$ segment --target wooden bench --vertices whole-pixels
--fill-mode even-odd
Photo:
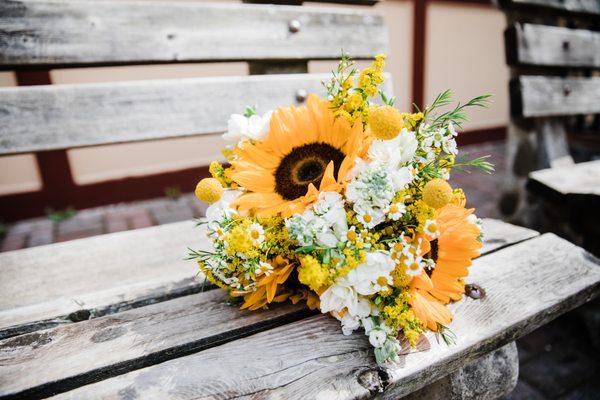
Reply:
[[[592,255],[551,234],[540,236],[534,231],[493,220],[484,220],[485,246],[468,280],[486,290],[478,299],[467,298],[452,305],[457,343],[449,347],[432,333],[424,336],[417,349],[406,348],[399,364],[378,368],[365,335],[342,336],[339,323],[329,316],[314,314],[301,305],[282,304],[260,312],[246,312],[227,304],[226,293],[205,286],[192,261],[185,261],[186,247],[203,248],[202,230],[189,221],[0,254],[0,398],[205,398],[355,399],[378,396],[441,399],[495,398],[509,392],[516,383],[518,368],[515,339],[600,293],[600,263]],[[321,75],[306,74],[308,59],[336,59],[341,47],[358,58],[369,58],[386,48],[386,35],[382,17],[369,11],[260,5],[208,5],[203,3],[105,2],[90,4],[64,1],[13,1],[0,3],[0,55],[3,68],[38,68],[183,61],[249,60],[251,73],[292,71],[300,74],[13,88],[0,89],[0,154],[9,154],[201,134],[223,131],[228,115],[252,103],[264,109],[303,100],[307,92],[320,91]]]
[[[574,164],[569,147],[580,152],[593,148],[597,157],[600,152],[600,47],[600,2],[593,0],[498,0],[500,7],[506,12],[508,24],[505,34],[506,58],[511,70],[510,94],[511,104],[511,121],[509,129],[509,189],[503,200],[502,208],[505,215],[542,231],[552,231],[569,239],[600,255],[600,229],[591,221],[598,221],[600,205],[600,163],[596,161]],[[533,214],[524,199],[523,188],[524,184],[537,198]],[[588,154],[579,154],[585,161]]]

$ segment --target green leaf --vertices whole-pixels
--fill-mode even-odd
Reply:
[[[246,106],[245,111],[243,115],[248,118],[256,114],[256,108],[252,106]]]
[[[307,254],[315,250],[316,247],[313,245],[310,245],[306,246],[300,247],[295,250],[296,253]]]
[[[331,258],[331,249],[327,249],[324,251],[323,258],[323,264],[330,264]]]

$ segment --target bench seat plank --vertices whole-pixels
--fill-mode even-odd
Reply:
[[[194,223],[189,221],[118,233],[16,251],[0,253],[0,334],[0,338],[115,312],[121,310],[199,291],[203,280],[195,277],[197,269],[193,262],[184,260],[187,246],[202,248],[202,235],[194,227]]]
[[[0,341],[0,374],[7,379],[0,386],[0,395],[36,395],[54,393],[187,354],[277,325],[296,320],[310,313],[301,306],[284,305],[266,313],[248,313],[225,304],[227,297],[222,290],[210,290],[205,292],[175,299],[78,323],[59,327],[41,332],[31,333]],[[484,219],[485,243],[481,253],[486,254],[536,236],[537,232],[495,220]],[[173,224],[181,228],[181,232],[191,235],[188,224]],[[23,369],[30,372],[26,375],[22,374]],[[195,234],[200,234],[200,227]]]
[[[194,228],[193,222],[181,222],[132,231],[111,234],[52,245],[4,253],[0,253],[0,292],[4,294],[0,299],[0,339],[19,334],[104,315],[199,291],[203,283],[203,279],[195,277],[197,269],[193,262],[184,260],[188,246],[196,249],[205,248],[203,228]],[[483,252],[488,252],[538,235],[534,231],[487,218],[484,222],[485,239]],[[56,283],[56,276],[61,276],[61,281]]]
[[[593,195],[600,196],[600,160],[593,161],[556,167],[530,172],[529,178],[559,194],[564,196],[569,195]]]
[[[369,58],[387,50],[387,35],[382,16],[369,10],[362,10],[258,5],[218,4],[171,2],[107,1],[88,3],[70,0],[41,1],[37,0],[14,0],[0,3],[0,31],[3,39],[0,43],[0,65],[6,69],[36,66],[62,66],[138,64],[205,61],[252,60],[276,60],[337,59],[342,48],[357,58]],[[300,29],[293,34],[288,26],[292,20],[298,20]]]
[[[325,315],[313,317],[200,352],[93,384],[56,396],[57,399],[96,398],[160,398],[175,397],[179,399],[246,398],[257,395],[288,399],[321,398],[365,398],[385,390],[385,398],[398,398],[431,383],[482,355],[511,341],[599,294],[600,288],[600,261],[579,248],[549,233],[480,258],[474,263],[469,281],[479,283],[488,293],[482,300],[465,299],[451,306],[456,317],[450,328],[457,334],[456,345],[449,346],[427,333],[430,349],[426,351],[408,351],[398,366],[375,367],[371,348],[365,336],[360,334],[345,336],[341,334],[338,322]]]
[[[0,396],[43,397],[133,370],[199,351],[276,326],[295,321],[312,314],[304,305],[287,303],[275,305],[268,311],[247,312],[227,303],[228,296],[225,291],[213,289],[204,292],[79,323],[11,338],[0,341]]]

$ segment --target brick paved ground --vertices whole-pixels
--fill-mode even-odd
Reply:
[[[591,339],[578,312],[572,312],[517,341],[521,365],[519,382],[515,390],[506,400],[537,400],[554,399],[577,400],[600,399],[600,351],[591,346]],[[108,233],[191,219],[203,215],[204,208],[190,193],[175,199],[159,199],[127,204],[122,204],[79,211],[74,217],[58,223],[52,222],[45,217],[19,222],[8,227],[6,236],[0,244],[0,252],[81,238]],[[469,174],[455,173],[451,179],[451,185],[462,187],[466,192],[469,206],[476,207],[478,216],[498,218],[497,203],[502,185],[505,163],[503,142],[494,142],[480,145],[464,146],[461,150],[472,158],[492,154],[491,160],[496,166],[496,173],[491,176],[477,172]]]

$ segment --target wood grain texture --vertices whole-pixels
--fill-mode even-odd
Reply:
[[[595,15],[593,14],[600,14],[600,3],[596,0],[496,0],[500,5],[500,6],[505,8],[514,7],[536,7],[545,8],[556,12],[571,13],[569,12]]]
[[[426,351],[407,351],[398,365],[378,367],[374,364],[372,350],[365,336],[359,333],[348,336],[341,335],[338,321],[324,315],[310,318],[190,355],[93,384],[59,395],[57,399],[94,398],[114,399],[153,398],[204,399],[249,398],[283,398],[287,399],[330,398],[359,399],[379,394],[382,399],[395,399],[419,389],[481,356],[506,344],[557,316],[598,295],[600,291],[600,261],[577,247],[551,234],[547,234],[483,257],[475,261],[468,281],[479,283],[488,293],[482,300],[465,299],[451,306],[456,317],[450,327],[457,335],[456,345],[449,346],[427,333],[430,349]]]
[[[0,3],[0,64],[5,68],[40,66],[67,66],[108,64],[153,63],[235,60],[338,59],[342,48],[357,58],[368,58],[387,50],[387,33],[382,16],[367,10],[355,10],[262,5],[213,4],[201,2],[182,3],[178,2],[108,1],[90,3],[73,0],[40,1],[36,0],[8,0]],[[293,33],[289,26],[291,21],[299,21],[299,30]]]
[[[313,314],[301,304],[294,305],[290,303],[274,305],[268,310],[254,312],[242,311],[236,306],[227,304],[228,296],[225,291],[213,289],[208,291],[155,304],[84,322],[28,334],[0,341],[0,397],[43,397],[133,370],[189,354],[305,317]]]
[[[307,315],[307,310],[294,306],[286,305],[271,312],[249,314],[225,305],[226,296],[220,289],[183,297],[73,324],[68,324],[40,332],[31,333],[0,341],[0,375],[7,378],[0,381],[0,396],[45,395],[62,391],[204,349],[222,342],[253,333],[265,327],[295,320]],[[507,246],[536,236],[538,232],[490,219],[483,221],[485,233],[485,243],[482,253],[486,254]],[[170,228],[164,233],[154,230],[155,241],[163,241],[168,234],[175,238],[164,244],[181,249],[185,247],[181,244],[174,244],[178,240],[185,241],[184,235],[201,235],[201,228],[192,233],[188,223],[165,225]],[[144,266],[130,271],[116,271],[112,269],[93,277],[102,286],[108,286],[111,280],[120,281],[136,277],[143,282]],[[141,251],[143,244],[136,245],[135,242],[148,243],[149,230],[139,230],[135,240],[118,240],[135,253]],[[114,266],[124,268],[132,261],[120,260],[116,264],[101,253],[95,256]],[[112,252],[118,249],[105,240],[100,247]],[[46,280],[52,279],[55,266],[50,264]],[[122,294],[129,286],[114,283]],[[78,248],[71,247],[68,252],[74,252],[73,259],[79,256]],[[77,301],[80,296],[70,293],[62,294]],[[172,251],[160,259],[167,265]],[[18,298],[18,290],[24,290],[22,284],[12,293]],[[40,294],[32,293],[36,298],[30,301],[41,301]],[[82,240],[80,244],[93,244],[92,240]],[[176,274],[171,268],[165,268],[165,273]],[[190,264],[180,269],[188,274]],[[86,276],[78,275],[79,280],[87,281]],[[21,373],[25,369],[31,371],[26,376]],[[63,270],[64,274],[71,275],[73,271]],[[56,292],[45,295],[57,296]],[[238,331],[243,324],[244,332]],[[80,268],[78,263],[71,268]],[[92,338],[107,338],[98,341]],[[23,308],[16,308],[16,314]],[[241,325],[235,325],[238,318]],[[13,299],[20,302],[24,299]]]
[[[483,221],[483,231],[484,235],[483,240],[483,247],[480,254],[484,255],[535,237],[539,235],[539,233],[530,229],[514,225],[498,220],[489,218],[485,218]]]
[[[569,29],[561,27],[549,26],[525,23],[516,23],[508,28],[506,35],[507,56],[509,65],[520,65],[566,67],[589,67],[596,68],[600,67],[600,32],[580,29]]]
[[[226,131],[229,116],[242,110],[249,104],[256,105],[261,112],[281,106],[294,104],[297,90],[303,89],[310,93],[323,93],[321,81],[328,78],[327,74],[253,76],[216,78],[201,78],[72,85],[59,85],[6,88],[0,88],[0,154],[70,148],[85,146],[187,136]]]
[[[580,195],[593,195],[600,196],[600,160],[587,162],[545,169],[531,172],[529,178],[563,195],[573,194]]]
[[[185,261],[186,245],[201,249],[205,245],[200,229],[195,229],[193,222],[182,222],[137,230],[104,235],[91,238],[9,252],[0,253],[0,334],[0,338],[112,313],[117,311],[199,291],[203,280],[195,277],[197,269],[193,262]]]
[[[524,117],[561,116],[583,114],[600,113],[600,77],[582,78],[575,77],[567,78],[539,76],[520,76],[511,82],[511,105],[513,116]]]

